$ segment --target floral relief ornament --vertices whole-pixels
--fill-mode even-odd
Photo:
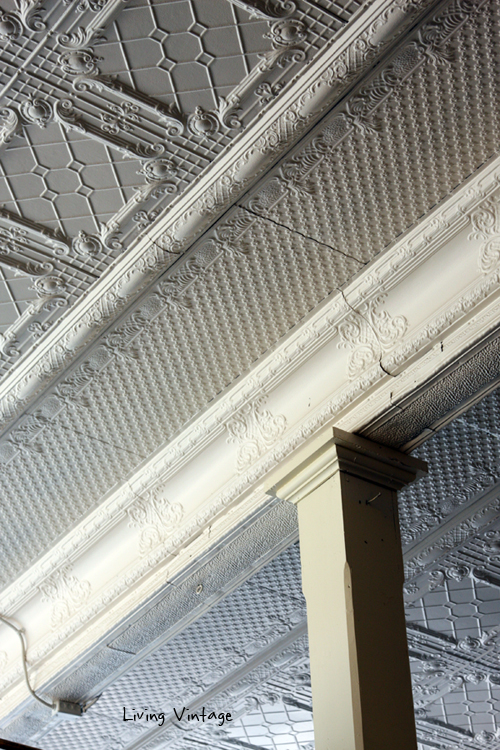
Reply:
[[[469,240],[481,240],[483,243],[481,247],[478,262],[480,270],[485,274],[495,270],[500,261],[500,193],[497,194],[482,203],[480,207],[471,213],[470,218],[473,231],[469,235]]]
[[[164,542],[172,531],[173,532],[182,519],[184,514],[183,506],[179,503],[171,501],[164,496],[164,488],[156,488],[143,497],[139,497],[135,503],[127,510],[130,526],[141,528],[139,547],[140,554],[145,555]]]
[[[87,580],[80,581],[76,576],[71,573],[71,565],[66,565],[52,575],[43,583],[39,587],[43,602],[48,602],[52,605],[51,624],[52,628],[55,629],[60,626],[74,614],[78,611],[83,604],[87,601],[91,593],[91,585]]]
[[[226,428],[229,432],[228,443],[235,442],[239,445],[237,455],[236,468],[240,474],[272,447],[279,437],[286,431],[287,421],[284,415],[275,416],[267,409],[263,408],[266,398],[262,396],[254,401],[246,404],[230,419],[226,423]]]
[[[352,349],[348,363],[348,377],[352,380],[377,362],[381,361],[382,357],[406,332],[408,325],[407,319],[403,316],[392,317],[382,306],[386,294],[380,294],[373,299],[365,303],[357,310],[353,310],[338,327],[340,339],[339,347]]]

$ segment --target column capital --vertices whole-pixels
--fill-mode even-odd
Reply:
[[[427,473],[427,464],[420,460],[333,426],[325,436],[325,442],[308,457],[295,466],[285,465],[281,478],[274,474],[277,480],[267,493],[296,504],[339,471],[361,478],[388,489],[397,490]]]

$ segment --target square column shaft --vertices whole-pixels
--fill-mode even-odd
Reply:
[[[403,600],[403,565],[397,506],[397,490],[426,472],[426,463],[333,427],[322,447],[277,482],[270,493],[297,504],[298,510],[303,587],[307,608],[316,750],[416,750],[417,746]]]

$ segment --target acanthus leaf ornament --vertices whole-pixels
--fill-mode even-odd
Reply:
[[[7,107],[0,110],[0,118],[1,123],[0,130],[0,144],[4,144],[9,143],[13,136],[19,132],[21,128],[21,124],[17,113],[13,108]]]
[[[237,443],[238,447],[236,465],[237,472],[241,473],[272,447],[275,442],[283,435],[287,426],[287,421],[284,415],[273,415],[270,410],[264,408],[266,397],[261,397],[245,405],[224,424],[229,434],[228,441]]]
[[[74,130],[83,134],[86,134],[86,129],[80,120],[74,108],[73,102],[67,98],[56,102],[54,106],[54,120],[64,127],[69,130]]]
[[[112,250],[119,251],[123,251],[123,244],[119,237],[121,233],[120,230],[120,222],[113,220],[111,220],[105,224],[100,223],[99,228],[99,239],[104,247]]]
[[[170,501],[165,497],[161,488],[156,488],[143,497],[139,497],[127,510],[129,525],[140,529],[140,538],[139,542],[140,554],[144,555],[161,545],[176,528],[184,516],[184,509],[180,503]]]
[[[40,12],[42,9],[43,0],[16,0],[16,9],[9,12],[0,13],[0,41],[11,41],[21,36],[24,30],[30,32],[37,32],[42,31],[46,28],[46,24],[42,19]]]
[[[42,31],[47,27],[40,14],[44,0],[16,0],[18,10],[17,12],[25,28],[30,31],[37,32]]]
[[[65,34],[60,34],[57,38],[57,42],[61,48],[71,50],[79,50],[86,47],[92,43],[96,44],[105,40],[98,31],[97,31],[90,26],[86,28],[79,27],[73,32]]]

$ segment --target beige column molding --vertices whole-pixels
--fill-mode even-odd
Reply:
[[[333,427],[328,433],[323,445],[295,467],[285,466],[271,493],[298,505],[303,587],[307,603],[316,750],[416,750],[417,746],[403,603],[403,566],[397,507],[397,490],[427,471],[425,463]]]

